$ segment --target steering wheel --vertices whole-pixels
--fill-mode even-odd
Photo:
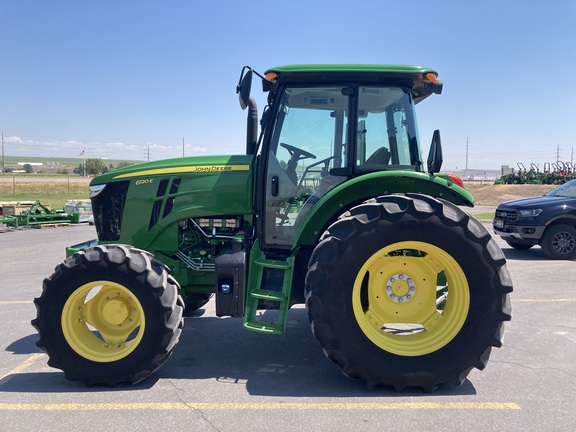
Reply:
[[[298,161],[302,159],[310,158],[312,159],[316,159],[315,155],[311,153],[293,146],[285,143],[280,143],[280,146],[286,149],[290,154],[292,160]]]

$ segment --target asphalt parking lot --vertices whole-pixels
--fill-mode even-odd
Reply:
[[[149,379],[135,386],[91,387],[65,380],[62,372],[47,366],[47,357],[35,347],[36,333],[30,324],[36,313],[32,300],[40,294],[42,281],[64,257],[64,247],[95,237],[94,227],[84,225],[65,228],[29,229],[0,233],[0,264],[2,279],[0,290],[0,430],[13,431],[91,430],[96,431],[125,430],[262,431],[374,431],[399,430],[422,431],[440,430],[467,431],[505,430],[510,431],[553,431],[576,430],[576,366],[576,261],[550,261],[537,247],[527,251],[514,251],[500,240],[515,287],[512,294],[513,320],[507,324],[503,349],[494,349],[487,368],[483,371],[473,370],[461,387],[445,386],[430,394],[414,389],[399,393],[387,388],[367,390],[362,383],[345,378],[336,366],[327,360],[311,334],[304,308],[299,306],[290,311],[288,332],[281,336],[268,336],[245,331],[237,318],[216,318],[213,301],[195,316],[186,318],[184,331],[173,356]]]

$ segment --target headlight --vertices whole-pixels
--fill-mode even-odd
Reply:
[[[89,186],[90,192],[89,196],[92,198],[96,196],[103,191],[106,186],[106,184],[102,184],[98,185],[93,185]]]
[[[541,212],[544,210],[540,209],[530,209],[528,210],[518,210],[518,213],[520,217],[536,217],[541,214]]]

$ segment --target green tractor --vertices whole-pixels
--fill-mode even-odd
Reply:
[[[66,379],[113,386],[123,382],[136,383],[150,375],[170,357],[182,331],[184,315],[204,306],[214,294],[216,316],[242,318],[245,329],[266,334],[284,334],[291,305],[305,304],[313,334],[329,359],[338,364],[346,376],[364,380],[368,386],[421,387],[428,392],[445,383],[460,385],[472,368],[485,369],[492,347],[501,347],[504,323],[511,318],[509,296],[512,286],[503,253],[482,225],[457,206],[473,206],[473,196],[441,172],[442,154],[439,132],[435,130],[427,162],[423,162],[414,105],[443,88],[434,70],[418,66],[335,64],[283,66],[271,69],[262,75],[245,66],[237,88],[242,108],[248,108],[246,155],[191,157],[144,163],[112,171],[91,180],[90,191],[98,239],[67,248],[67,257],[44,282],[41,296],[35,299],[37,317],[31,322],[40,334],[37,345],[49,355],[48,365],[64,370]],[[254,76],[261,81],[268,101],[260,121],[250,87]]]

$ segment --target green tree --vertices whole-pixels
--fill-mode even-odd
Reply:
[[[86,165],[86,173],[92,175],[96,175],[102,173],[103,170],[105,166],[102,160],[98,158],[89,158],[91,159],[86,159],[85,163]]]
[[[33,167],[29,164],[27,163],[23,165],[23,168],[26,173],[32,173],[33,171]]]
[[[82,163],[80,164],[74,168],[73,173],[81,175],[85,174],[84,173],[84,167]]]

